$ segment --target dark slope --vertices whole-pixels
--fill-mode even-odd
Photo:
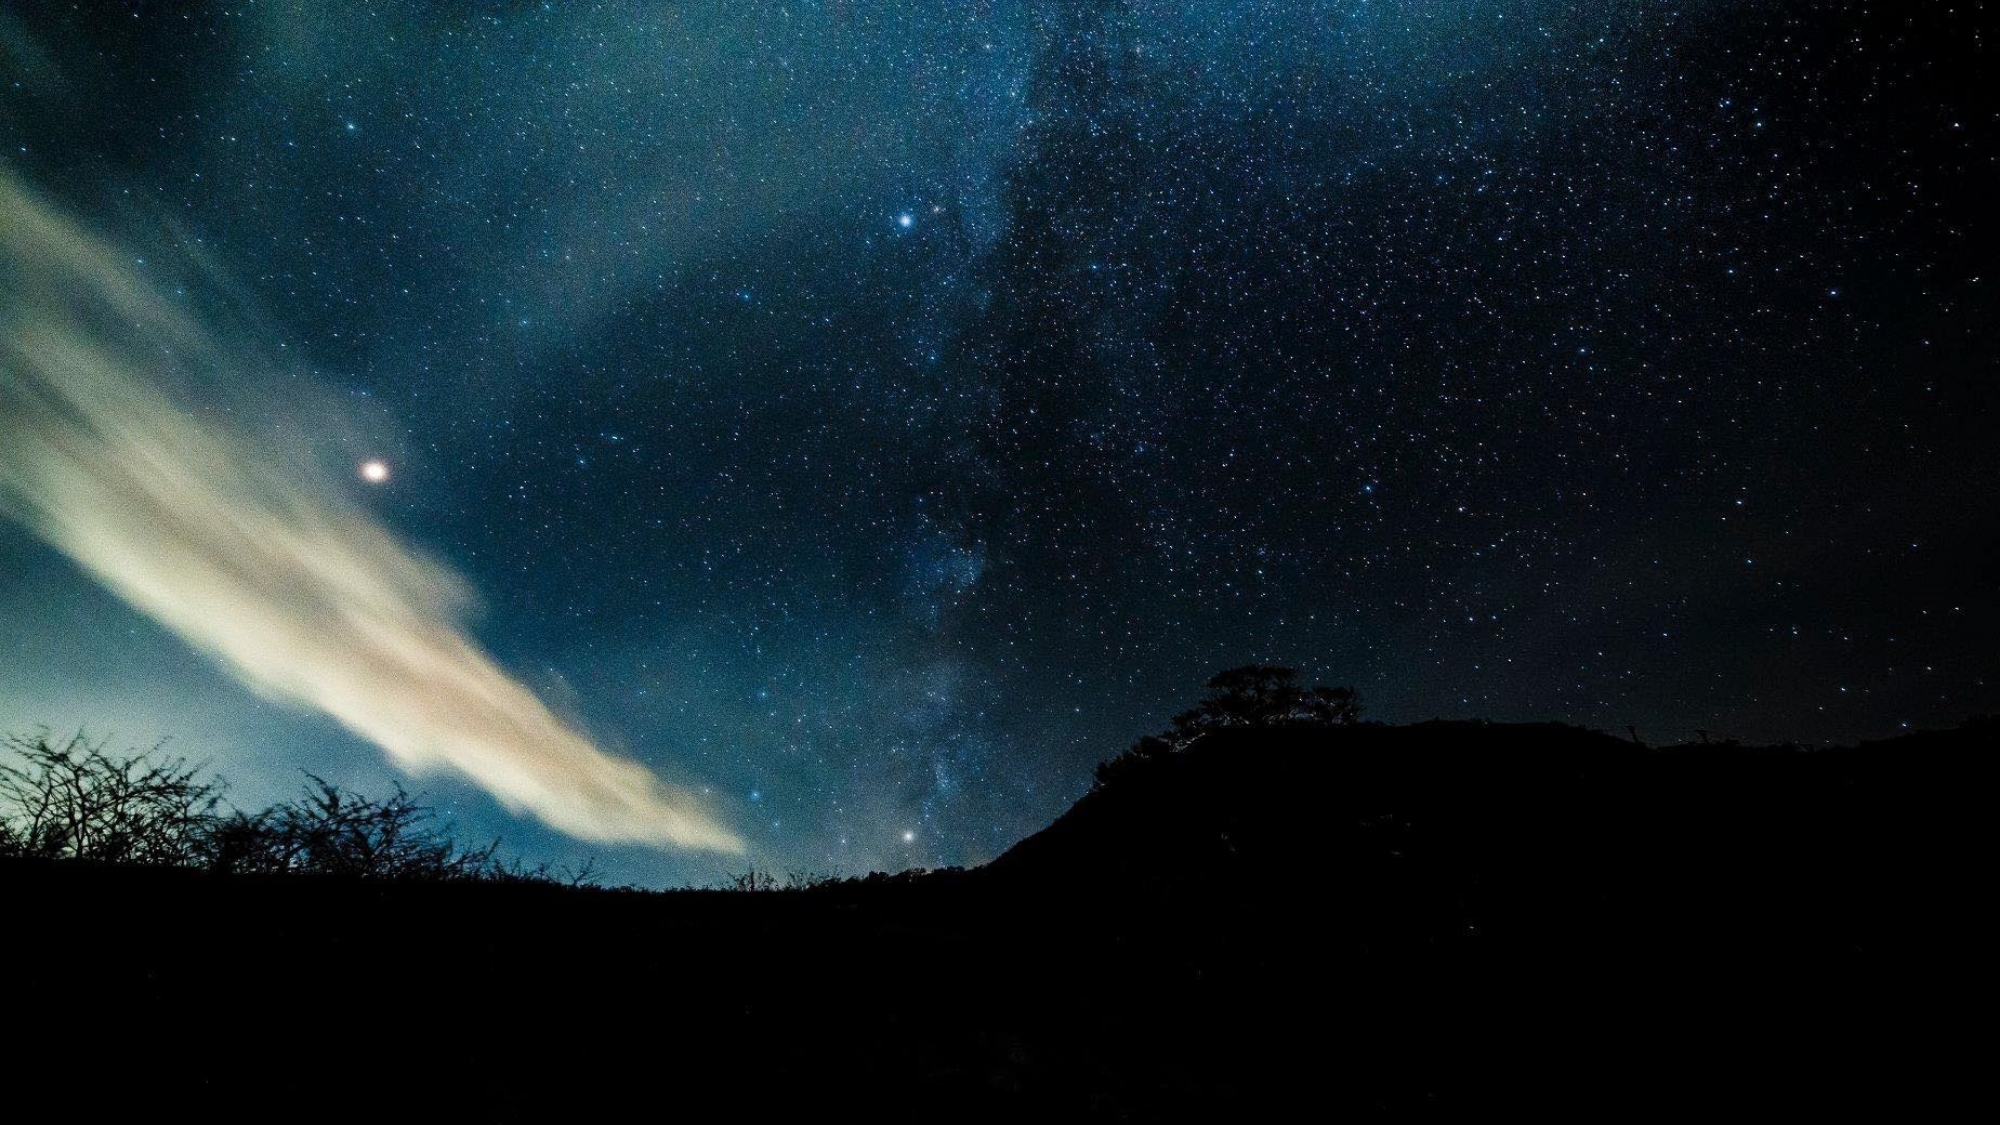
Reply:
[[[1053,886],[1083,884],[1140,897],[1220,889],[1337,886],[1343,877],[1363,874],[1416,895],[1473,896],[1462,913],[1523,907],[1513,896],[1557,896],[1580,909],[1594,899],[1636,910],[1732,905],[1780,916],[1783,903],[1828,905],[1914,892],[1936,867],[1986,837],[1984,767],[1992,738],[1978,730],[1916,736],[1857,748],[1812,749],[1691,746],[1655,751],[1596,732],[1559,726],[1435,722],[1402,727],[1368,725],[1330,730],[1224,730],[1088,794],[1047,829],[1023,841],[985,870],[995,880]]]
[[[507,1118],[809,1113],[841,1119],[1250,1119],[1301,1097],[1314,1113],[1464,1114],[1513,1107],[1552,1113],[1919,1111],[1974,1094],[1976,1037],[1963,1027],[1988,1009],[1983,902],[1990,892],[1990,727],[1823,752],[1699,747],[1657,752],[1567,727],[1429,725],[1220,735],[1123,777],[987,868],[960,876],[797,894],[624,894],[497,886],[404,886],[16,864],[0,866],[13,1072],[87,1107],[136,1100],[239,1115],[400,1118],[438,1111]]]
[[[1971,1076],[1970,1045],[1952,1021],[1984,987],[1981,889],[1990,880],[1992,726],[1837,750],[1692,746],[1658,751],[1572,727],[1431,723],[1321,731],[1225,731],[1124,775],[980,873],[1025,894],[1062,897],[1129,946],[1186,958],[1220,1020],[1254,1042],[1244,1065],[1298,1045],[1257,1034],[1267,1015],[1292,1003],[1325,1031],[1330,1080],[1371,1085],[1390,1104],[1570,1106],[1604,1111],[1755,1103],[1776,1110],[1926,1103]]]

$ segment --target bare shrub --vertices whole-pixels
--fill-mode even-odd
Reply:
[[[32,737],[9,735],[1,744],[12,759],[0,764],[0,849],[12,855],[118,863],[186,866],[203,859],[211,829],[220,821],[221,782],[197,779],[201,768],[162,753],[164,743],[150,751],[120,757],[105,754],[103,742],[91,743],[81,732],[58,745],[44,732]]]

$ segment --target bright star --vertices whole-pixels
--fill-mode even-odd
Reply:
[[[364,481],[374,484],[384,483],[389,479],[390,471],[386,463],[378,459],[370,459],[362,463],[359,467],[359,475]]]
[[[914,831],[907,830],[902,833],[902,839],[905,844],[913,843],[915,838]]]
[[[896,220],[899,227],[904,229],[908,229],[912,227],[914,222],[914,216],[906,212],[899,215]]]

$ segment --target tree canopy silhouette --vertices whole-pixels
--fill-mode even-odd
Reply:
[[[1248,664],[1221,671],[1206,682],[1207,694],[1195,706],[1172,717],[1170,728],[1158,735],[1142,737],[1131,749],[1097,766],[1095,782],[1100,788],[1148,762],[1160,761],[1181,750],[1205,733],[1220,729],[1240,727],[1313,728],[1349,726],[1358,722],[1363,709],[1358,692],[1353,687],[1318,685],[1308,689],[1300,685],[1297,670],[1280,665]]]
[[[360,795],[314,776],[301,796],[254,813],[225,806],[221,779],[201,776],[201,767],[152,751],[115,756],[80,733],[59,743],[44,734],[0,737],[0,856],[130,865],[198,868],[226,874],[310,874],[352,878],[433,881],[468,880],[592,884],[597,876],[592,862],[577,868],[526,867],[497,860],[498,841],[479,847],[463,847],[422,801],[399,786],[386,800]]]
[[[1164,736],[1181,747],[1198,735],[1220,727],[1252,726],[1275,727],[1313,727],[1350,725],[1358,721],[1362,709],[1357,691],[1350,687],[1301,687],[1296,669],[1276,665],[1252,664],[1224,670],[1207,681],[1208,694],[1194,707],[1173,717],[1171,730]]]
[[[310,774],[310,784],[301,797],[256,814],[236,812],[214,828],[211,867],[220,871],[244,873],[305,873],[366,878],[448,880],[485,877],[494,871],[497,842],[482,848],[464,849],[432,822],[432,811],[398,785],[392,797],[378,800],[349,792]]]
[[[80,733],[57,745],[44,733],[34,737],[6,736],[0,747],[12,751],[18,760],[0,762],[0,854],[45,858],[159,865],[190,865],[200,861],[207,830],[217,820],[221,783],[198,778],[200,767],[160,755],[160,748],[122,758],[109,757]]]

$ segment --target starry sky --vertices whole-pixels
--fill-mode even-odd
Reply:
[[[590,840],[444,768],[415,780],[460,825],[540,860],[597,854],[614,878],[668,884],[758,866],[847,872],[981,862],[1047,822],[1087,787],[1091,767],[1184,706],[1219,667],[1272,660],[1360,690],[1373,718],[1555,719],[1645,736],[1853,741],[1997,710],[1996,135],[1988,4],[1753,0],[1037,0],[607,3],[26,3],[0,10],[0,167],[27,195],[118,251],[119,270],[255,361],[144,375],[189,416],[263,456],[330,466],[323,510],[366,525],[463,580],[470,643],[603,753],[640,763],[742,844],[734,853]],[[376,790],[406,776],[352,721],[257,686],[48,540],[12,527],[0,544],[0,728],[79,727],[213,762],[248,804],[289,793],[305,771]]]

